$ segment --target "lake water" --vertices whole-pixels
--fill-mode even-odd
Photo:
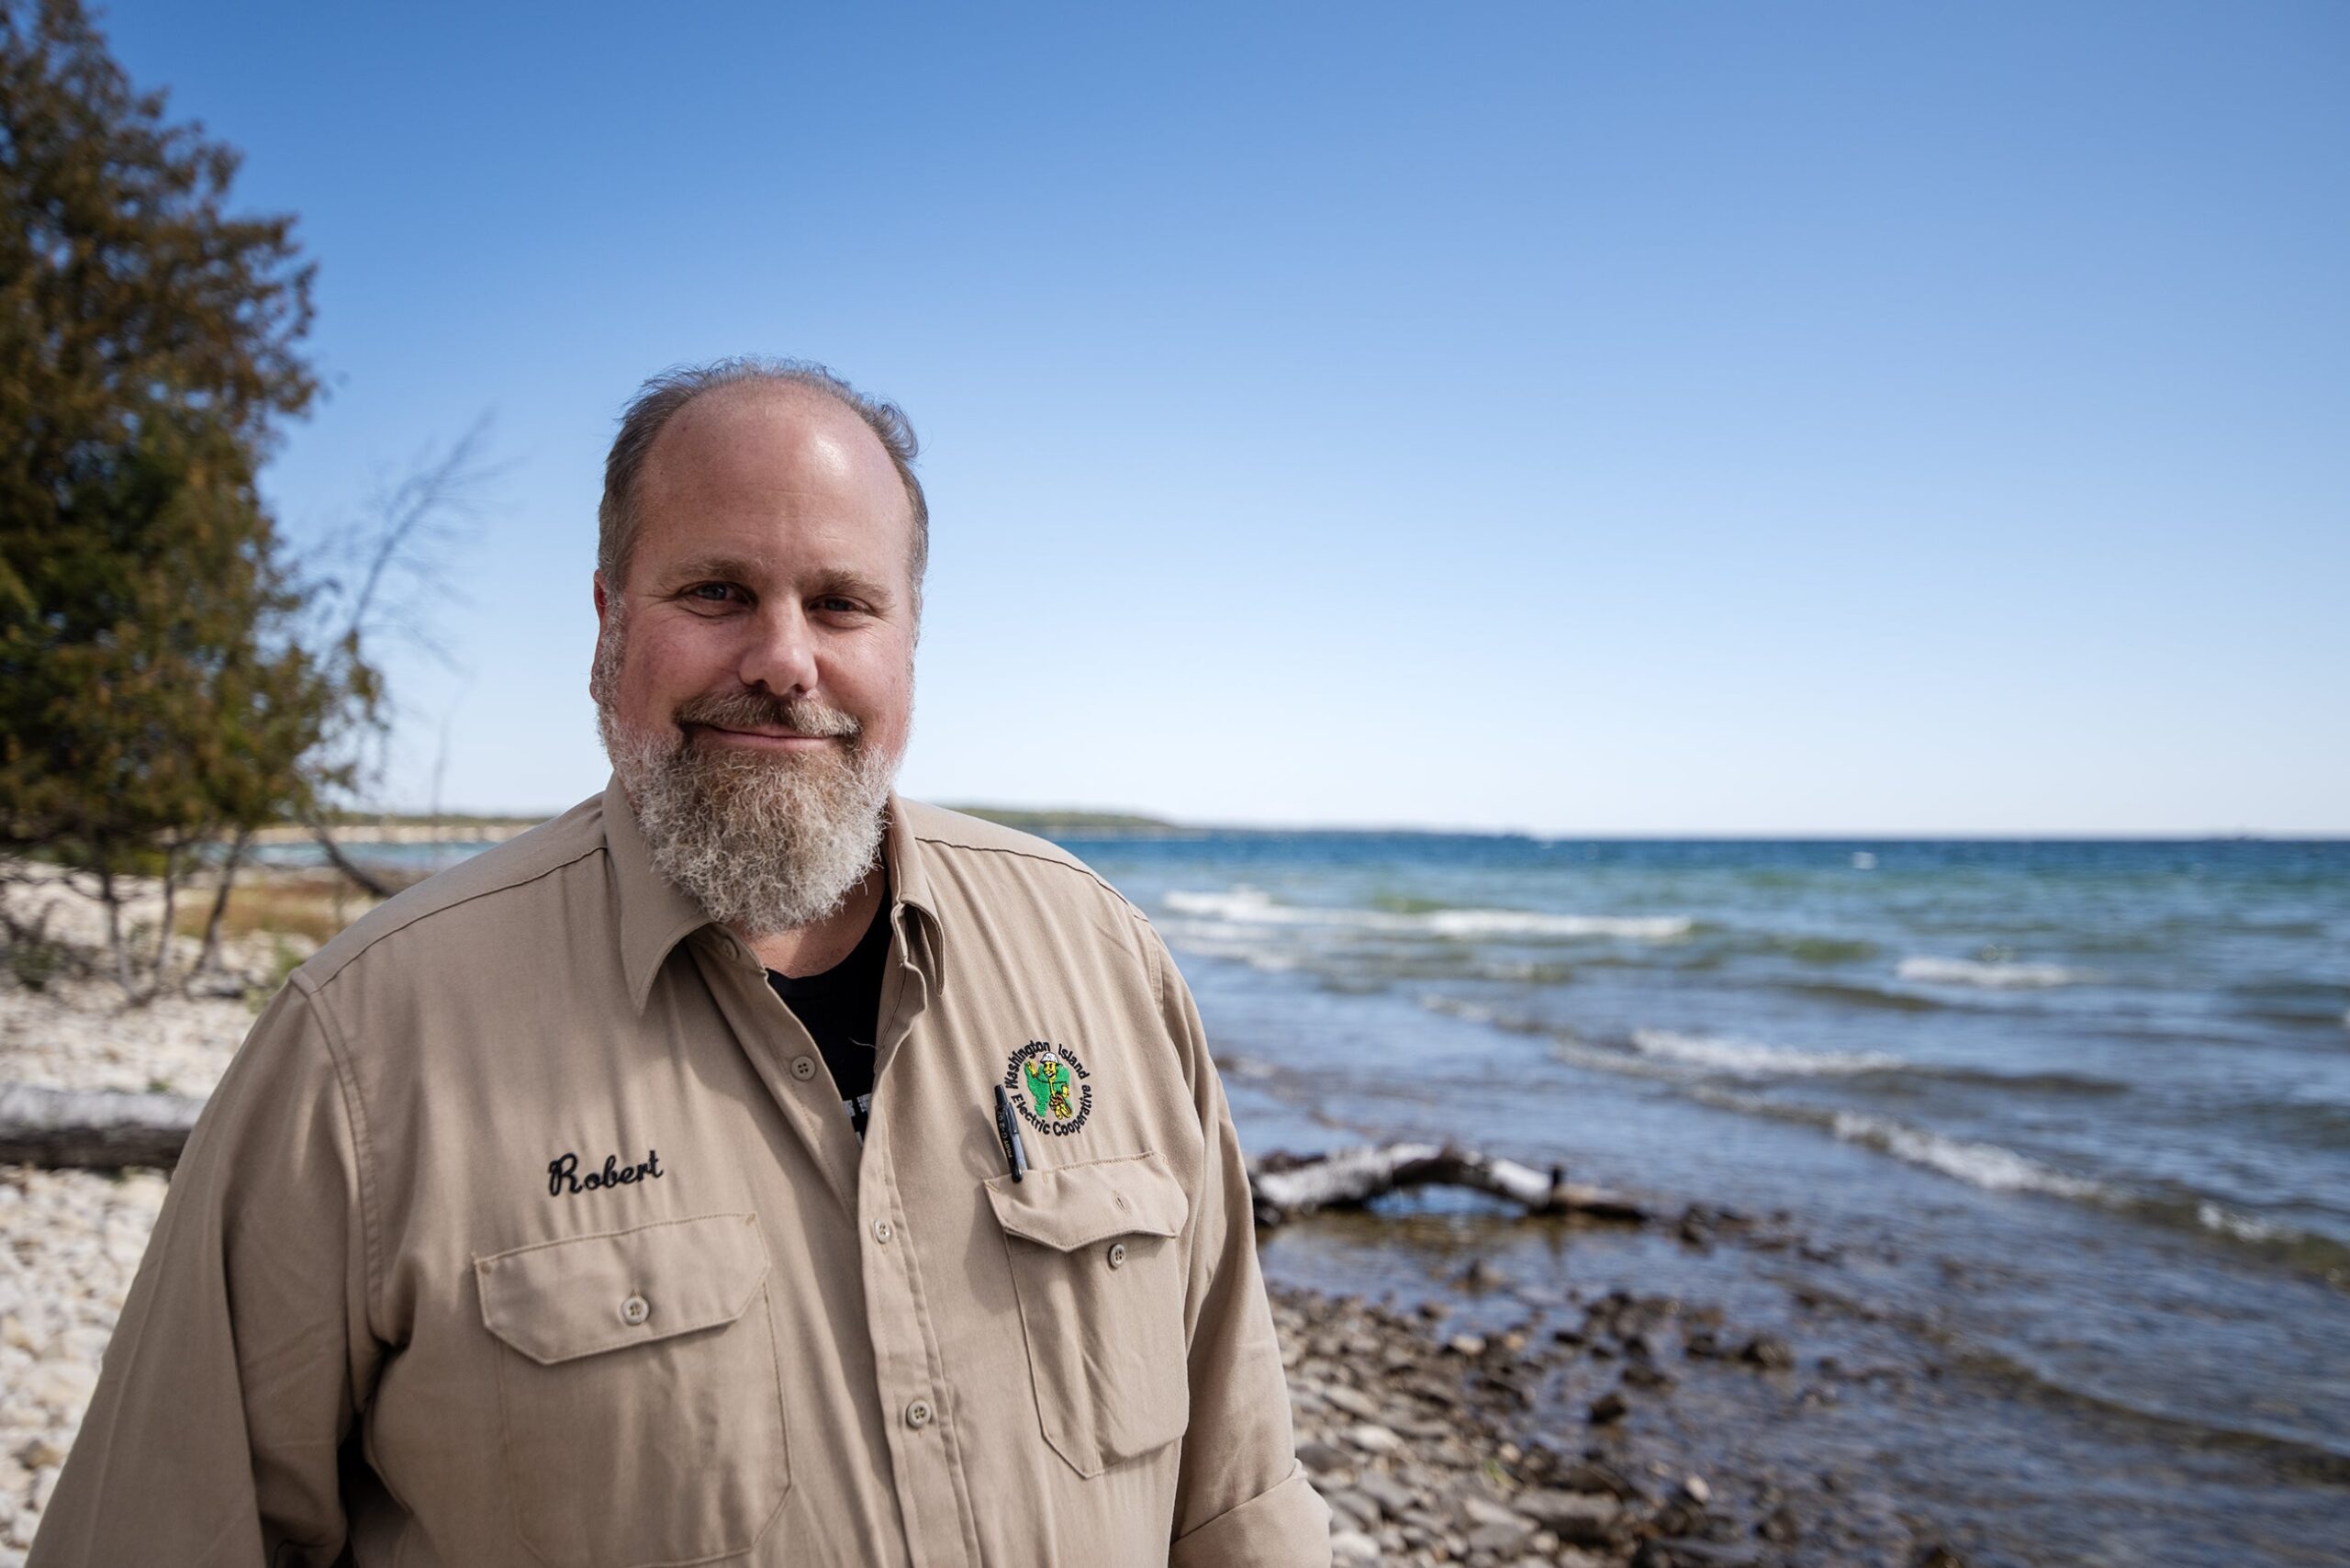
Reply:
[[[1790,1217],[1807,1245],[1770,1254],[1704,1254],[1647,1237],[1559,1242],[1474,1203],[1437,1206],[1403,1255],[1365,1225],[1276,1233],[1267,1271],[1326,1286],[1410,1294],[1473,1252],[1533,1285],[1683,1292],[1886,1376],[1844,1392],[1836,1412],[1779,1430],[1767,1408],[1720,1411],[1765,1457],[1855,1468],[1953,1520],[1977,1561],[2237,1563],[2345,1562],[2350,1522],[2350,842],[1639,842],[1333,833],[1067,841],[1159,924],[1195,988],[1250,1146],[1302,1148],[1396,1137],[1450,1137],[1677,1204],[1690,1200]]]

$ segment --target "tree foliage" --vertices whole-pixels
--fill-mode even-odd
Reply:
[[[162,93],[135,94],[76,0],[0,1],[0,182],[10,218],[0,229],[0,843],[40,846],[91,872],[112,911],[114,879],[134,869],[174,876],[196,844],[310,812],[334,778],[316,763],[323,736],[375,710],[378,682],[352,630],[339,645],[303,635],[304,592],[256,487],[280,423],[309,407],[318,383],[296,347],[310,322],[313,266],[301,259],[289,217],[234,217],[226,209],[239,156],[192,124],[167,124]]]

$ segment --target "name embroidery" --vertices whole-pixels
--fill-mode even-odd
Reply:
[[[657,1151],[649,1149],[646,1159],[632,1166],[621,1166],[615,1156],[607,1155],[600,1170],[590,1169],[584,1176],[578,1174],[579,1155],[568,1151],[548,1164],[548,1190],[551,1197],[571,1195],[659,1178],[665,1174],[658,1162]]]

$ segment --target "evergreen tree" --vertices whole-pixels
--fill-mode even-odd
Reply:
[[[239,156],[193,125],[166,124],[162,93],[135,94],[77,0],[0,1],[0,182],[9,216],[0,227],[0,844],[43,848],[88,872],[113,918],[120,975],[133,994],[151,991],[168,970],[170,912],[150,953],[121,930],[117,882],[126,872],[162,873],[168,900],[200,843],[311,813],[327,778],[317,762],[322,736],[376,703],[375,678],[355,646],[306,646],[302,594],[255,484],[280,422],[307,409],[318,385],[295,346],[309,323],[312,267],[299,257],[289,217],[236,218],[225,210]]]

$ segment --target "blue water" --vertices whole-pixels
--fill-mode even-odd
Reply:
[[[1852,1466],[1937,1507],[1977,1562],[2340,1562],[2350,1506],[2350,842],[1636,841],[1333,833],[1066,841],[1154,917],[1193,983],[1249,1145],[1304,1148],[1393,1137],[1453,1137],[1673,1204],[1694,1201],[1790,1216],[1805,1249],[1706,1258],[1652,1238],[1554,1243],[1472,1212],[1413,1258],[1345,1230],[1278,1235],[1267,1271],[1337,1289],[1425,1285],[1464,1242],[1537,1288],[1578,1282],[1733,1301],[1842,1361],[1911,1367],[1904,1393],[1856,1390],[1834,1416],[1793,1426],[1750,1409],[1765,1456]]]
[[[1786,1331],[1807,1359],[1786,1389],[1686,1373],[1670,1419],[1702,1425],[1692,1442],[1785,1470],[1841,1474],[1914,1500],[1976,1562],[2339,1562],[2350,1508],[2350,842],[1554,841],[1518,836],[1224,833],[1064,840],[1153,916],[1193,985],[1248,1146],[1301,1150],[1392,1137],[1453,1138],[1633,1193],[1669,1213],[1692,1201],[1769,1217],[1800,1247],[1691,1249],[1663,1227],[1572,1238],[1441,1196],[1369,1223],[1340,1218],[1282,1228],[1265,1249],[1269,1276],[1364,1294],[1434,1294],[1471,1255],[1518,1282],[1508,1300],[1461,1299],[1468,1318],[1614,1285],[1723,1305],[1740,1324]]]

